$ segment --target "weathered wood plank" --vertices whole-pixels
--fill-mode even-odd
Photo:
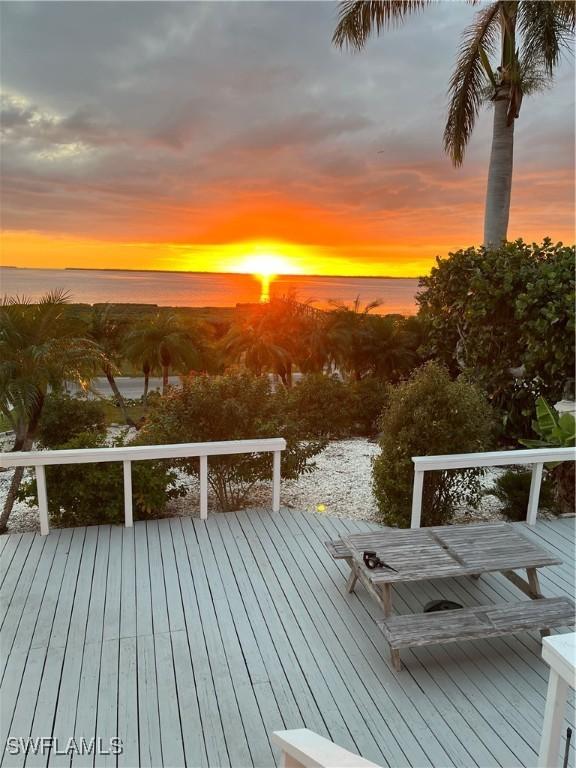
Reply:
[[[121,586],[122,564],[122,535],[123,529],[117,526],[112,526],[110,533],[108,564],[105,592],[106,596],[103,627],[103,641],[120,638],[121,609]]]
[[[8,730],[11,737],[24,740],[31,735],[35,707],[43,671],[46,654],[46,648],[32,649],[27,658],[21,684],[12,720]],[[0,756],[0,765],[9,766],[13,768],[24,765],[25,757],[25,747],[23,743],[18,754],[7,754],[3,747],[5,738],[2,738],[2,752]],[[4,707],[0,702],[0,723],[4,720]],[[32,707],[30,702],[35,702]]]
[[[135,583],[136,574],[135,559],[135,531],[134,527],[123,527],[122,532],[121,594],[120,597],[121,613],[120,622],[120,638],[131,637],[136,635],[137,628],[136,615],[136,603],[137,597]]]
[[[85,647],[79,684],[78,701],[74,733],[78,740],[85,739],[85,744],[90,744],[90,740],[97,737],[96,727],[98,700],[98,695],[101,661],[102,645],[101,641],[102,631],[102,621],[99,621],[100,641],[87,643]],[[94,761],[94,756],[87,751],[83,754],[72,756],[72,765],[76,768],[92,766]]]
[[[186,764],[190,766],[201,766],[205,768],[209,765],[205,745],[205,738],[198,699],[198,694],[195,681],[187,635],[185,631],[171,633],[174,666],[177,672],[178,702],[182,720],[182,730],[183,746]],[[207,730],[213,727],[215,723],[207,724]]]
[[[166,592],[168,616],[170,631],[173,632],[180,631],[185,629],[185,624],[180,587],[175,561],[174,550],[169,519],[158,521],[160,543],[162,555],[164,581]]]
[[[230,764],[210,664],[196,597],[195,585],[189,560],[180,519],[174,519],[170,521],[183,603],[191,661],[197,694],[199,712],[203,728],[203,733],[208,765],[230,766]]]
[[[206,526],[204,521],[193,521],[189,519],[182,519],[182,528],[190,562],[194,575],[194,582],[198,607],[204,632],[206,646],[225,737],[229,756],[241,765],[250,764],[251,758],[246,736],[226,657],[203,564],[195,529],[195,522],[200,529]]]
[[[97,736],[101,741],[103,747],[102,754],[97,750],[94,756],[94,766],[116,766],[117,756],[111,753],[112,740],[118,736],[118,684],[119,638],[104,640],[102,647],[96,730]]]
[[[373,723],[374,711],[372,705],[367,705],[366,690],[355,670],[333,634],[320,632],[322,625],[316,617],[316,600],[300,575],[298,567],[286,549],[284,543],[273,529],[265,526],[261,515],[254,513],[242,519],[255,530],[267,553],[275,552],[272,562],[268,562],[280,584],[291,610],[316,658],[323,661],[318,667],[341,712],[346,714],[346,722],[353,733],[356,749],[362,756],[381,764],[405,765],[405,754],[392,734],[390,727],[386,722],[380,722],[377,728]],[[387,735],[387,753],[378,746],[377,735],[381,728]],[[295,583],[304,591],[305,597],[300,595]],[[266,521],[270,521],[270,516],[265,514]]]
[[[390,645],[395,648],[400,648],[471,640],[547,627],[563,626],[576,620],[576,613],[574,605],[568,598],[550,598],[493,606],[479,606],[449,611],[395,616],[379,620],[378,623]]]
[[[137,637],[137,668],[138,690],[138,710],[140,761],[139,765],[145,768],[154,768],[162,764],[160,721],[154,643],[154,638],[151,634]]]
[[[37,737],[41,736],[50,737],[53,733],[53,726],[60,684],[65,649],[61,647],[48,647],[42,679],[38,693],[31,734]],[[26,760],[26,768],[42,766],[46,768],[48,761],[48,754],[37,751],[28,754]]]
[[[45,537],[35,537],[30,547],[24,556],[24,560],[21,568],[14,567],[9,570],[0,591],[0,627],[2,626],[7,613],[10,607],[16,591],[16,587],[18,587],[18,592],[16,598],[21,603],[26,599],[28,590],[31,584],[44,547]]]
[[[245,764],[278,763],[278,755],[268,752],[267,735],[272,728],[308,727],[370,757],[366,734],[372,733],[383,760],[403,765],[484,766],[534,765],[548,677],[536,632],[405,650],[408,667],[398,678],[389,671],[387,647],[375,621],[376,605],[361,585],[350,598],[341,594],[348,567],[325,550],[324,541],[379,530],[370,522],[285,511],[275,515],[254,511],[223,515],[190,524],[194,541],[187,549],[180,519],[152,523],[150,552],[146,523],[136,523],[133,534],[120,527],[54,531],[19,552],[22,536],[2,538],[10,563],[2,556],[5,619],[0,629],[0,658],[6,669],[0,696],[0,726],[36,735],[88,736],[100,735],[104,713],[124,741],[125,753],[117,765],[185,764],[204,767],[234,764],[235,736],[222,705],[231,690],[245,745]],[[402,613],[417,613],[428,600],[442,597],[477,606],[518,600],[517,588],[495,572],[478,581],[449,578],[395,585],[394,607]],[[566,561],[539,572],[542,593],[547,596],[573,595],[573,531],[568,521],[539,522],[525,537]],[[455,535],[457,547],[470,547],[471,526]],[[28,755],[27,765],[47,765],[48,756]],[[92,756],[73,757],[72,768],[93,764]],[[356,702],[352,709],[338,687],[340,678]],[[157,640],[165,616],[168,628],[185,627]],[[49,765],[69,764],[68,757],[52,754]],[[105,631],[111,639],[101,667],[102,639]],[[499,556],[510,556],[510,547],[500,546]],[[415,554],[403,548],[406,563]],[[492,533],[485,540],[498,549]],[[575,709],[568,703],[568,723]],[[462,548],[453,552],[462,560]]]
[[[255,695],[242,648],[238,640],[236,626],[231,613],[228,597],[219,572],[217,561],[226,558],[226,554],[217,545],[213,550],[206,523],[196,527],[198,544],[211,594],[215,615],[220,631],[220,635],[240,713],[253,763],[257,765],[274,764],[270,743],[269,732],[264,725],[264,720]],[[272,717],[277,709],[273,696],[267,704],[267,716]],[[276,728],[280,725],[281,720],[277,719]],[[265,695],[266,689],[262,689],[261,694]]]
[[[184,765],[184,756],[182,732],[175,677],[170,634],[158,633],[154,636],[157,677],[158,697],[163,764],[177,768]],[[187,716],[184,711],[181,716]]]
[[[138,691],[137,668],[137,639],[133,637],[124,637],[120,639],[119,658],[118,697],[118,723],[117,734],[122,742],[122,752],[118,757],[118,768],[129,768],[140,765],[138,722]]]
[[[47,541],[43,548],[41,557],[33,577],[32,582],[28,591],[18,588],[11,602],[0,633],[0,665],[4,667],[13,646],[22,651],[29,647],[36,620],[38,615],[54,558],[59,537],[59,532],[56,532],[53,537],[45,537]],[[3,676],[3,668],[0,677],[0,683]]]

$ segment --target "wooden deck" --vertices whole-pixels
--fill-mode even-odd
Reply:
[[[268,741],[272,730],[307,727],[383,766],[535,766],[548,679],[537,633],[404,651],[405,669],[397,675],[392,671],[386,642],[376,624],[377,608],[361,586],[353,595],[345,594],[346,564],[333,562],[322,541],[371,527],[354,521],[282,510],[275,514],[259,511],[213,515],[206,521],[179,518],[137,524],[131,529],[109,526],[56,530],[49,535],[15,534],[0,537],[0,738],[54,736],[63,752],[70,737],[122,738],[123,755],[73,756],[72,765],[165,766],[274,766],[276,758]],[[498,574],[475,580],[465,578],[399,586],[394,604],[400,612],[416,611],[431,598],[442,597],[473,605],[521,598],[522,594]],[[542,570],[541,585],[546,596],[574,594],[574,519],[539,523],[527,533],[564,560],[564,564]],[[0,755],[3,766],[70,765],[70,758],[53,751],[48,755]]]

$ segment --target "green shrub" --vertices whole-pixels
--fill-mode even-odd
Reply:
[[[532,423],[533,430],[538,434],[538,439],[521,439],[519,442],[529,448],[566,447],[574,447],[576,442],[576,420],[572,413],[566,412],[560,415],[544,398],[540,397],[536,403],[536,419]],[[560,511],[568,514],[574,512],[574,503],[576,488],[575,461],[548,464],[554,484],[554,496]]]
[[[49,512],[52,525],[67,526],[123,523],[124,517],[123,468],[120,462],[107,463],[46,466]],[[184,495],[186,491],[182,485],[178,485],[176,472],[164,461],[140,461],[132,463],[133,501],[134,519],[144,519],[161,515],[170,499]],[[62,449],[106,448],[105,436],[94,432],[83,432],[57,447]],[[29,480],[21,485],[17,498],[32,506],[37,504],[36,480]],[[121,444],[121,437],[114,444]]]
[[[287,391],[285,396],[287,408],[293,421],[297,423],[302,437],[307,438],[335,438],[347,436],[351,433],[353,427],[355,402],[349,386],[335,377],[321,374],[310,374],[305,376],[291,389]]]
[[[58,447],[82,433],[87,432],[104,434],[106,427],[106,418],[105,409],[99,401],[82,399],[61,394],[52,394],[47,397],[44,405],[37,435],[39,441],[43,447],[49,449]]]
[[[184,380],[182,388],[172,390],[151,409],[148,421],[141,431],[137,441],[156,444],[284,437],[288,444],[282,456],[282,477],[291,479],[314,468],[310,461],[326,444],[321,440],[302,442],[298,422],[292,417],[283,392],[273,392],[267,376],[259,376],[246,372],[233,372],[220,376],[196,376]],[[258,454],[210,457],[208,464],[208,480],[222,510],[237,509],[245,504],[252,486],[259,481],[270,481],[272,469],[272,454]],[[180,462],[190,474],[197,475],[199,470],[198,459]]]
[[[354,432],[369,436],[377,434],[381,417],[388,401],[389,385],[381,379],[375,376],[368,376],[358,381],[351,382],[348,387],[352,397],[352,419]]]
[[[429,276],[420,279],[419,316],[425,328],[426,339],[422,350],[425,355],[446,365],[454,375],[464,371],[487,392],[490,401],[498,414],[505,439],[514,442],[528,433],[535,398],[542,394],[552,402],[561,398],[565,382],[574,377],[574,248],[546,240],[541,244],[526,244],[522,240],[504,243],[499,249],[471,248],[450,253],[447,258],[438,259]]]
[[[384,522],[403,527],[409,526],[413,483],[413,456],[474,452],[490,448],[493,425],[493,414],[483,393],[474,385],[463,379],[451,380],[447,370],[435,363],[428,363],[416,371],[409,380],[390,390],[389,404],[381,419],[380,455],[376,457],[373,467],[373,488]],[[480,498],[479,470],[425,473],[422,514],[422,525],[444,524],[451,519],[457,505],[464,503],[470,505],[476,504]]]
[[[483,495],[492,495],[502,503],[502,513],[512,521],[522,521],[526,519],[532,474],[531,470],[511,469],[496,478],[493,486],[485,491]],[[540,507],[554,511],[553,483],[547,473],[543,478],[540,491]]]

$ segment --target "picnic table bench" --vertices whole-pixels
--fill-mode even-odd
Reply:
[[[345,559],[351,570],[346,589],[351,593],[359,580],[383,610],[384,618],[377,622],[390,645],[392,661],[398,671],[401,667],[400,648],[510,634],[536,628],[546,635],[551,627],[568,626],[576,621],[575,604],[567,598],[546,599],[542,594],[536,570],[541,567],[560,564],[561,560],[528,539],[512,525],[505,523],[491,523],[434,527],[415,529],[385,529],[350,535],[326,543],[327,549],[335,559]],[[483,606],[403,616],[393,616],[393,586],[398,583],[467,576],[475,577],[489,572],[500,572],[518,588],[537,603],[522,601],[494,606]],[[363,561],[363,551],[372,551],[389,567],[367,568]],[[518,574],[518,570],[526,570],[526,580]]]

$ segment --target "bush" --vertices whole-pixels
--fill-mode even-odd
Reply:
[[[374,376],[367,376],[359,381],[351,382],[348,387],[352,397],[352,419],[354,431],[364,435],[371,436],[377,434],[381,417],[388,401],[389,385],[381,379]]]
[[[75,465],[56,465],[46,467],[49,512],[52,524],[56,526],[66,526],[104,524],[118,524],[124,522],[123,468],[121,463],[106,463]],[[164,510],[168,500],[185,494],[185,487],[176,485],[177,475],[165,462],[158,461],[132,462],[133,500],[134,519],[143,519],[159,516]],[[56,448],[63,449],[106,448],[105,435],[93,432],[82,432]],[[29,480],[21,485],[17,498],[32,506],[37,504],[36,480]],[[118,439],[115,444],[119,445],[122,441]]]
[[[574,447],[576,443],[576,421],[573,413],[567,412],[560,414],[542,397],[536,401],[536,419],[531,423],[539,439],[521,439],[520,443],[529,448],[537,448]],[[575,462],[570,461],[551,465],[550,473],[554,484],[554,496],[560,511],[567,514],[573,513],[576,487]]]
[[[293,421],[297,423],[302,437],[307,438],[336,438],[345,436],[351,433],[353,425],[355,404],[353,396],[349,387],[336,377],[319,374],[310,374],[305,376],[291,389],[286,392],[285,396],[287,408]]]
[[[413,483],[413,456],[481,451],[490,447],[493,424],[492,412],[483,393],[474,385],[462,378],[452,381],[447,370],[435,363],[428,363],[415,372],[409,380],[391,389],[389,404],[381,419],[381,454],[375,459],[373,467],[373,488],[384,522],[403,527],[409,526]],[[427,472],[425,476],[422,513],[422,525],[444,524],[451,519],[457,505],[464,503],[472,505],[478,502],[480,495],[479,478],[481,470],[469,470],[457,472]]]
[[[44,405],[37,435],[39,441],[44,448],[51,449],[58,447],[82,433],[89,432],[103,435],[106,428],[106,420],[105,409],[99,401],[88,400],[61,394],[52,394],[47,397]]]
[[[502,513],[509,519],[513,521],[522,521],[526,519],[532,474],[530,470],[511,469],[496,478],[493,487],[484,491],[484,495],[490,495],[495,497],[502,503]],[[554,510],[554,503],[553,484],[548,473],[543,478],[540,493],[540,506],[546,509]]]
[[[286,407],[285,394],[273,392],[267,375],[260,377],[247,372],[239,373],[234,372],[219,376],[200,376],[184,379],[182,389],[173,389],[151,410],[148,421],[139,436],[139,442],[164,443],[195,442],[282,437],[287,440],[287,449],[282,456],[282,473],[284,478],[294,478],[313,469],[310,459],[324,447],[325,442],[320,440],[306,442],[300,441],[299,426]],[[272,469],[272,457],[270,453],[260,454],[209,457],[208,466],[208,480],[222,510],[237,509],[244,504],[253,485],[258,482],[270,480]],[[197,475],[199,470],[197,459],[180,462],[190,474]]]
[[[505,437],[514,443],[528,432],[534,399],[541,394],[553,402],[561,398],[565,382],[574,377],[574,249],[546,239],[541,245],[524,243],[520,240],[503,244],[499,249],[470,248],[449,254],[448,258],[438,259],[429,276],[421,279],[417,300],[420,306],[419,315],[425,326],[426,336],[423,351],[427,356],[445,364],[454,375],[464,371],[485,389],[492,404],[498,412]]]

